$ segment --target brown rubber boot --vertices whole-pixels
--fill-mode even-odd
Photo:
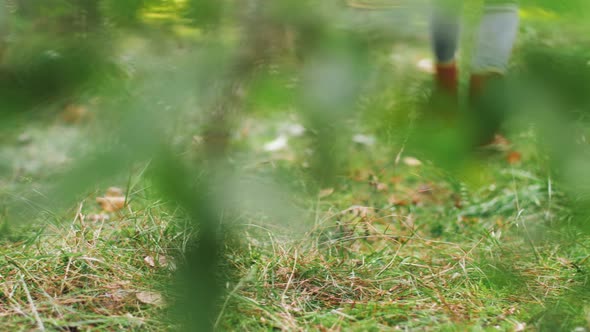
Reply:
[[[457,98],[458,88],[458,72],[456,62],[445,64],[437,64],[435,77],[437,88],[438,90],[446,93],[450,96]]]
[[[436,117],[440,117],[449,122],[455,122],[457,117],[458,111],[458,71],[456,62],[445,64],[436,64],[435,81],[435,86],[431,97],[428,103],[428,106]]]
[[[505,113],[507,108],[504,83],[504,75],[495,72],[472,74],[469,83],[469,102],[471,121],[473,129],[473,136],[474,142],[477,147],[485,147],[496,150],[502,150],[506,148],[509,143],[504,137],[499,134],[503,121],[504,123]]]

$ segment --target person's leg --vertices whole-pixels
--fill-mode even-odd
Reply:
[[[519,24],[518,7],[515,2],[497,1],[486,1],[483,15],[479,30],[471,68],[470,88],[469,95],[471,104],[475,113],[471,115],[476,118],[476,144],[485,144],[492,141],[502,122],[507,108],[505,92],[502,79],[507,70],[509,61],[516,38]]]
[[[518,7],[514,2],[509,2],[499,3],[499,1],[487,1],[484,9],[484,13],[480,24],[474,57],[472,63],[472,72],[471,87],[474,93],[476,93],[483,88],[484,80],[489,76],[505,75],[514,43],[516,39],[519,24]]]
[[[437,89],[456,97],[457,92],[458,78],[457,67],[455,58],[458,46],[460,35],[460,24],[461,0],[434,0],[431,27],[431,40],[436,62],[436,78]]]

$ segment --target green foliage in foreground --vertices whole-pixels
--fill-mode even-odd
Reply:
[[[575,32],[585,25],[567,11],[523,11],[532,19],[524,24],[513,77],[495,91],[495,101],[511,116],[506,125],[514,144],[508,164],[505,152],[495,156],[474,156],[469,149],[470,126],[449,127],[420,106],[428,96],[427,75],[416,71],[414,58],[429,54],[420,43],[425,22],[421,6],[400,8],[404,29],[392,35],[388,17],[354,11],[338,4],[289,1],[245,8],[230,1],[116,1],[74,2],[54,0],[39,4],[22,0],[10,16],[0,71],[1,99],[0,196],[3,243],[0,268],[2,278],[0,323],[11,330],[50,329],[113,331],[122,329],[151,330],[380,330],[384,329],[481,330],[509,329],[568,330],[587,326],[588,199],[586,122],[587,50],[564,46],[585,44],[588,38]],[[125,208],[104,216],[94,204],[98,192],[114,183],[125,188]],[[305,125],[306,133],[301,137],[283,128],[285,119]],[[390,45],[393,41],[402,57],[391,58]],[[469,4],[468,15],[476,16],[476,5]],[[366,133],[377,133],[375,144]],[[55,120],[65,110],[74,113]]]
[[[355,161],[350,166],[350,173],[335,186],[310,199],[299,184],[293,182],[294,200],[311,207],[294,220],[301,224],[289,226],[283,216],[243,208],[243,214],[225,217],[226,243],[223,255],[226,284],[219,314],[211,317],[219,330],[333,330],[380,330],[393,328],[426,329],[457,331],[467,329],[515,329],[526,324],[527,328],[554,330],[557,323],[567,330],[587,325],[584,310],[580,296],[586,284],[587,242],[582,234],[560,234],[554,226],[572,214],[562,208],[566,200],[551,188],[550,179],[543,174],[532,135],[524,133],[513,148],[522,153],[522,163],[508,164],[503,153],[486,159],[487,165],[479,165],[478,182],[457,183],[455,177],[425,161],[419,166],[405,155],[396,163],[398,149],[379,143],[375,146],[351,145],[349,152]],[[167,306],[177,301],[171,282],[192,242],[194,231],[186,213],[172,209],[157,198],[143,168],[133,168],[131,179],[113,178],[114,184],[129,184],[128,207],[102,220],[94,198],[102,193],[94,191],[66,214],[51,209],[41,218],[43,229],[36,225],[4,234],[2,274],[7,280],[1,292],[8,302],[3,308],[2,324],[14,330],[27,330],[37,325],[31,303],[47,329],[66,327],[100,331],[177,329],[168,318]],[[251,159],[252,176],[282,175],[288,168],[303,176],[305,138],[294,139],[292,148],[272,156],[254,149],[273,135],[279,124],[273,119],[257,117],[255,133],[243,141],[242,149]],[[39,145],[38,139],[50,138],[51,129],[42,129],[30,144]],[[145,303],[142,293],[160,294],[164,300]]]

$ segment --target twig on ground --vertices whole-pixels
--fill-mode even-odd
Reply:
[[[20,280],[22,284],[23,288],[25,292],[32,312],[38,327],[39,331],[45,331],[45,328],[43,323],[40,317],[34,302],[32,298],[30,293],[23,276],[21,272],[20,276]]]

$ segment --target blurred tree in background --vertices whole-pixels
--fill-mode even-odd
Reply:
[[[220,259],[228,226],[221,222],[225,214],[238,212],[239,201],[246,198],[260,202],[252,205],[288,225],[293,220],[304,220],[290,204],[276,199],[283,196],[289,202],[287,186],[279,179],[250,177],[245,170],[246,161],[232,135],[245,112],[280,113],[295,109],[304,121],[312,154],[304,189],[308,195],[335,182],[348,171],[348,141],[354,120],[374,128],[390,144],[403,145],[409,131],[432,144],[415,145],[459,178],[477,158],[463,147],[462,137],[439,122],[432,126],[417,106],[428,94],[430,89],[401,74],[399,82],[388,82],[376,58],[394,42],[427,43],[423,37],[427,24],[427,1],[400,1],[377,12],[350,8],[343,1],[265,0],[236,1],[222,0],[6,0],[0,12],[0,122],[6,131],[19,121],[36,121],[75,104],[92,104],[96,120],[90,137],[71,166],[51,170],[42,188],[27,194],[35,209],[6,199],[9,223],[38,212],[40,206],[71,206],[80,194],[111,178],[127,174],[139,164],[149,163],[150,179],[170,205],[179,205],[200,229],[177,274],[177,291],[173,300],[174,314],[188,331],[212,326],[223,284]],[[590,86],[588,34],[572,34],[566,31],[582,31],[589,26],[582,14],[587,14],[590,6],[582,1],[568,2],[544,0],[523,8],[523,14],[548,13],[536,27],[524,26],[513,77],[508,78],[510,93],[503,97],[516,131],[533,126],[550,157],[551,169],[570,191],[576,217],[574,222],[556,226],[588,232],[590,185],[586,171],[590,165],[586,144],[581,144],[572,128],[585,120],[590,103],[586,89]],[[395,94],[402,106],[370,108],[385,93]],[[177,137],[180,132],[200,138],[197,146]],[[553,29],[567,21],[569,29]],[[475,2],[467,5],[477,17]],[[448,144],[442,156],[438,144]],[[566,300],[576,301],[574,294],[567,294]],[[589,294],[585,287],[578,294]]]

